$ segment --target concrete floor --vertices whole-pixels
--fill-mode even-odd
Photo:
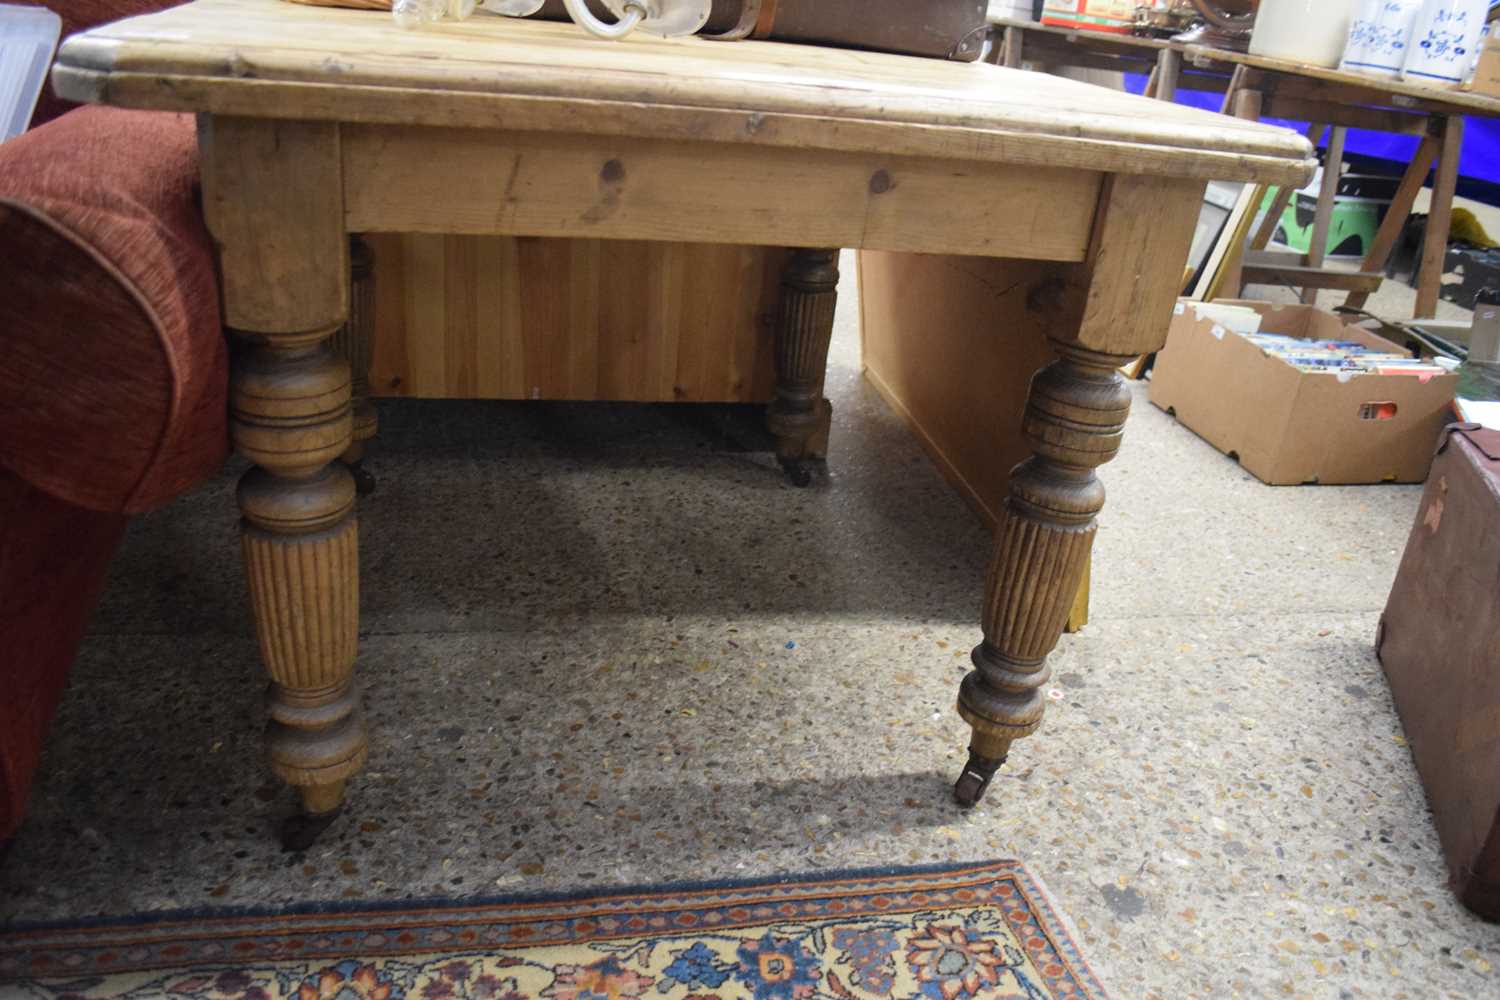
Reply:
[[[246,613],[234,530],[233,467],[208,488],[133,525],[54,729],[30,816],[0,874],[0,923],[187,906],[508,892],[1009,856],[1025,859],[1074,919],[1086,950],[1118,998],[1474,998],[1500,995],[1500,932],[1455,905],[1422,792],[1370,645],[1420,494],[1420,487],[1266,488],[1138,396],[1123,454],[1103,472],[1111,494],[1096,545],[1093,622],[1054,654],[1055,694],[1043,732],[1019,745],[982,808],[963,814],[948,799],[968,735],[951,706],[976,629],[988,537],[859,374],[852,294],[845,294],[829,387],[837,412],[830,473],[807,491],[785,486],[749,409],[532,404],[390,403],[373,464],[382,485],[362,508],[362,678],[373,737],[368,771],[353,786],[353,810],[305,855],[282,855],[272,833],[292,798],[268,778],[259,754],[261,675]]]

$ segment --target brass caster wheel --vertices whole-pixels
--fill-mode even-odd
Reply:
[[[983,798],[996,772],[1005,760],[989,760],[971,754],[969,760],[954,787],[954,798],[963,809],[972,808]]]
[[[812,471],[809,461],[804,459],[782,459],[781,463],[786,476],[791,485],[799,489],[810,487],[812,480]]]
[[[377,484],[376,477],[363,466],[363,461],[348,463],[347,467],[355,482],[357,495],[362,496],[370,495],[376,490]]]

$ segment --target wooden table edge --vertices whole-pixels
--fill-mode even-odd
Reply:
[[[443,101],[394,101],[389,87],[256,80],[257,88],[215,77],[127,73],[81,68],[59,62],[51,74],[55,91],[66,100],[135,109],[404,126],[460,127],[552,132],[575,131],[616,136],[779,147],[849,153],[938,159],[954,163],[974,162],[1085,169],[1096,156],[1119,163],[1111,172],[1210,180],[1232,179],[1301,187],[1318,169],[1309,144],[1301,158],[1151,145],[1136,141],[1052,137],[1021,131],[919,125],[777,113],[754,113],[754,129],[747,127],[747,115],[740,111],[469,92],[402,89],[402,98],[429,96]],[[328,95],[326,106],[294,115],[275,115],[273,92]],[[554,109],[561,101],[578,113],[564,128]],[[691,121],[667,120],[662,109],[678,111]],[[390,105],[425,104],[421,111],[392,110]],[[905,150],[890,152],[897,133]]]

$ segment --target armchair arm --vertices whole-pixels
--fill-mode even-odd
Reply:
[[[227,455],[227,350],[221,331],[213,254],[196,199],[197,149],[191,117],[91,107],[76,110],[0,146],[0,317],[0,464],[35,487],[81,507],[108,512],[135,512],[161,505],[211,474]]]

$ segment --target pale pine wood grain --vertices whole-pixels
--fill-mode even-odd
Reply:
[[[1075,272],[1074,279],[1083,296],[1083,308],[1076,332],[1065,336],[1083,347],[1108,354],[1137,355],[1156,351],[1164,342],[1171,311],[1178,295],[1182,262],[1186,260],[1200,209],[1204,184],[1190,180],[1114,176],[1109,178],[1099,203],[1088,260]]]
[[[816,391],[832,308],[836,246],[1054,260],[1064,279],[1028,298],[1060,357],[1033,378],[1021,430],[1035,455],[1013,473],[983,611],[985,639],[959,697],[975,737],[957,796],[972,805],[1014,741],[1041,724],[1045,663],[1081,582],[1103,493],[1092,471],[1118,449],[1129,397],[1114,369],[1159,344],[1207,177],[1300,185],[1311,171],[1306,140],[1290,132],[998,67],[769,44],[640,39],[600,44],[569,27],[483,19],[402,33],[380,14],[305,8],[269,0],[202,0],[86,33],[63,47],[53,79],[64,95],[123,106],[198,111],[203,119],[205,201],[224,254],[229,310],[263,345],[235,366],[237,445],[258,463],[239,494],[252,552],[252,600],[289,659],[275,662],[273,758],[312,812],[332,811],[365,746],[352,682],[352,643],[322,661],[301,635],[357,635],[357,564],[331,548],[336,529],[345,555],[356,552],[351,479],[341,465],[323,467],[350,444],[348,371],[318,346],[345,319],[348,273],[346,231],[397,231],[402,275],[378,295],[399,307],[406,331],[390,347],[406,366],[389,383],[422,394],[515,392],[560,400],[633,390],[647,397],[702,398],[717,390],[711,356],[748,357],[738,338],[760,328],[765,282],[746,281],[739,243],[805,247],[784,270],[778,304],[780,385],[782,448],[795,460],[821,453]],[[720,299],[698,299],[704,259],[745,294],[724,326]],[[729,246],[689,256],[681,244],[708,238]]]
[[[771,396],[770,321],[780,299],[777,282],[785,250],[721,245],[373,233],[367,238],[375,252],[378,302],[370,383],[374,395],[420,398],[463,398],[729,402],[766,402]]]
[[[337,124],[202,116],[198,122],[205,220],[219,250],[225,325],[258,333],[294,333],[337,328],[348,313],[348,247],[341,216],[342,188],[339,133]],[[309,258],[327,265],[308,269]]]
[[[1025,396],[1034,373],[1057,357],[1046,336],[1049,316],[1031,308],[1027,300],[1036,290],[1062,278],[1065,269],[1055,264],[863,251],[859,255],[863,361],[866,377],[905,418],[949,480],[989,525],[997,524],[1009,486],[1011,469],[1031,453],[1020,432]]]
[[[349,246],[342,222],[339,126],[331,123],[205,117],[199,123],[205,217],[220,251],[225,318],[250,344],[234,361],[229,402],[231,435],[237,451],[256,464],[242,476],[237,492],[247,584],[270,686],[267,739],[273,771],[301,791],[304,810],[318,818],[289,832],[290,843],[326,824],[342,802],[346,781],[363,766],[368,742],[353,680],[358,632],[358,549],[354,478],[338,459],[354,441],[350,364],[333,353],[327,340],[343,325],[349,310]]]
[[[696,39],[635,38],[603,46],[570,26],[481,16],[404,33],[379,12],[306,7],[269,0],[201,0],[184,6],[102,27],[70,39],[59,52],[55,84],[69,98],[142,107],[391,123],[424,123],[571,131],[700,139],[721,142],[1154,172],[1279,182],[1305,179],[1309,151],[1300,138],[1287,131],[1052,78],[994,66],[764,42],[725,45]]]
[[[344,128],[346,220],[351,230],[550,236],[794,246],[832,246],[1067,260],[1082,260],[1090,236],[1100,174],[1074,169],[1034,170],[1013,165],[742,147],[591,136],[430,128],[351,125]]]

